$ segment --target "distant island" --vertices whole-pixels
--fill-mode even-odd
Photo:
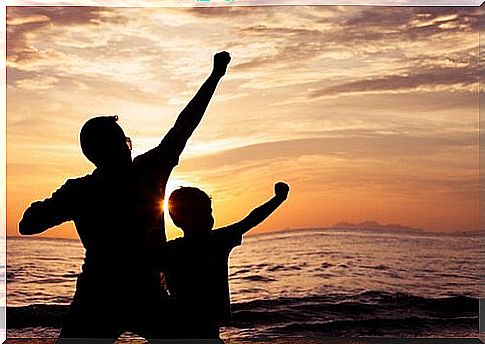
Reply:
[[[344,222],[340,222],[331,227],[333,229],[346,229],[369,230],[376,231],[374,230],[390,231],[394,231],[412,233],[421,233],[425,231],[421,228],[416,228],[400,225],[402,224],[381,224],[375,221],[364,221],[364,222],[353,224],[355,223]]]
[[[375,221],[366,221],[359,223],[353,223],[342,221],[332,226],[322,227],[288,228],[277,231],[254,233],[249,235],[269,235],[279,233],[311,232],[314,231],[344,232],[349,232],[374,234],[379,233],[413,235],[437,235],[463,237],[476,237],[482,235],[483,231],[479,230],[468,230],[446,231],[430,231],[425,229],[406,226],[399,224],[381,224]]]

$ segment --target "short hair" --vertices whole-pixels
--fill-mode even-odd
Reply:
[[[117,138],[123,131],[119,125],[117,124],[118,116],[114,116],[100,116],[89,119],[82,127],[80,133],[80,143],[83,154],[92,162],[97,165],[107,152],[104,151],[115,143],[112,141]]]
[[[168,210],[170,215],[173,219],[176,218],[186,217],[190,214],[191,210],[195,204],[200,204],[202,203],[207,204],[211,204],[211,199],[209,195],[200,189],[195,187],[180,187],[171,193],[168,203]]]

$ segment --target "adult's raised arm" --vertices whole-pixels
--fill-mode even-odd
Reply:
[[[161,145],[168,144],[174,155],[179,156],[182,152],[188,140],[199,124],[206,110],[220,80],[225,74],[231,58],[228,52],[224,51],[214,54],[213,68],[211,73],[195,95],[181,112],[178,117],[174,125],[170,130],[162,141]]]

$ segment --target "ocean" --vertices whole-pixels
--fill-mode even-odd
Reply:
[[[263,340],[287,337],[315,338],[334,337],[478,337],[480,276],[480,236],[437,233],[320,229],[313,229],[262,234],[245,237],[242,245],[232,252],[230,262],[230,283],[233,319],[221,328],[221,337],[225,339],[259,338]],[[74,240],[34,238],[7,238],[7,338],[55,337],[58,333],[72,297],[84,254],[81,244]],[[133,338],[134,334],[125,334],[125,338]]]

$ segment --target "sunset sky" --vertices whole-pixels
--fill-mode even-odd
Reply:
[[[426,7],[304,6],[262,6],[256,7],[183,8],[7,7],[7,235],[17,235],[17,224],[29,203],[46,198],[67,179],[91,173],[94,168],[81,153],[78,141],[79,129],[88,118],[100,114],[117,114],[126,134],[132,138],[135,156],[156,146],[210,72],[213,53],[226,49],[233,58],[227,76],[223,79],[201,124],[186,149],[168,184],[170,190],[179,185],[195,185],[211,194],[217,227],[234,222],[272,196],[274,182],[285,179],[291,186],[290,199],[254,232],[293,228],[328,227],[340,221],[394,223],[436,231],[470,230],[478,228],[478,109],[479,81],[478,58],[478,8]],[[45,236],[77,237],[71,223],[46,231]],[[168,237],[181,235],[169,220]]]

